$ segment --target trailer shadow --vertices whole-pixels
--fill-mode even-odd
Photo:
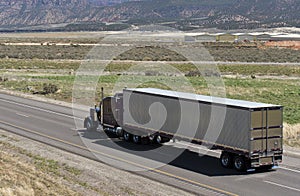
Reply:
[[[207,155],[200,154],[187,150],[169,164],[171,165],[185,169],[195,172],[203,174],[209,176],[222,176],[243,175],[248,175],[256,173],[262,173],[271,172],[274,170],[258,170],[251,172],[239,172],[234,169],[223,168],[220,163],[219,159],[220,158]]]
[[[97,139],[93,143],[118,150],[122,152],[128,153],[159,162],[163,164],[167,164],[176,167],[194,172],[208,176],[212,177],[221,176],[244,175],[249,175],[255,173],[268,172],[272,172],[273,170],[266,171],[264,170],[252,172],[239,172],[233,169],[227,169],[222,167],[219,161],[219,157],[210,156],[193,152],[193,151],[172,146],[173,145],[164,145],[162,149],[160,144],[156,144],[140,145],[124,141],[115,137],[111,138],[104,133],[85,132],[81,132],[81,136],[90,139]],[[173,157],[175,158],[170,159],[171,155],[177,155]]]

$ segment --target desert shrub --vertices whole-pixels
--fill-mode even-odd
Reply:
[[[187,71],[189,72],[185,74],[186,77],[190,77],[201,76],[201,75],[200,71],[192,70],[191,71]]]
[[[51,94],[57,92],[58,88],[57,85],[52,84],[48,84],[44,83],[43,86],[43,90],[42,94]]]
[[[159,72],[158,71],[150,70],[145,72],[145,76],[155,76],[159,75]]]
[[[8,78],[4,78],[6,77],[2,78],[4,77],[0,77],[0,82],[4,82],[8,81]]]

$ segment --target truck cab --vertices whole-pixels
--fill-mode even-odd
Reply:
[[[118,93],[114,96],[104,97],[100,102],[98,108],[96,105],[94,108],[90,108],[90,115],[84,119],[84,128],[85,128],[89,131],[93,131],[97,130],[98,126],[101,125],[102,126],[104,131],[108,130],[110,131],[114,130],[114,132],[117,128],[122,126],[123,118],[123,95],[122,93]]]

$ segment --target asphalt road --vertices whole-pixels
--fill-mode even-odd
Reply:
[[[170,142],[162,146],[152,144],[147,146],[124,142],[118,138],[108,136],[100,130],[97,132],[87,132],[83,129],[75,127],[74,118],[78,122],[83,121],[83,117],[88,114],[85,112],[76,112],[79,116],[74,117],[72,109],[63,106],[55,105],[4,94],[0,94],[0,128],[12,132],[19,134],[88,158],[103,162],[114,167],[127,170],[138,175],[142,175],[149,178],[189,191],[198,195],[283,195],[287,196],[292,195],[300,195],[300,159],[289,157],[284,157],[284,162],[280,167],[275,170],[267,171],[258,171],[247,173],[239,173],[232,169],[225,169],[220,166],[218,158],[220,153],[209,151],[205,154],[205,150],[196,146],[188,147],[191,150],[186,150],[186,144],[181,142],[177,143]]]

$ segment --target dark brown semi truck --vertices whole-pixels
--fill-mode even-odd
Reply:
[[[124,89],[122,93],[117,93],[115,96],[103,98],[99,107],[92,108],[90,111],[90,116],[85,119],[83,126],[89,130],[95,130],[100,124],[105,131],[113,133],[127,141],[131,141],[135,143],[143,143],[152,142],[163,143],[175,139],[189,141],[196,144],[208,146],[212,149],[222,151],[220,161],[222,166],[228,168],[233,167],[239,171],[262,167],[269,169],[281,162],[283,150],[282,142],[283,120],[283,106],[238,100],[205,96],[195,94],[149,88],[137,88],[135,89]]]

